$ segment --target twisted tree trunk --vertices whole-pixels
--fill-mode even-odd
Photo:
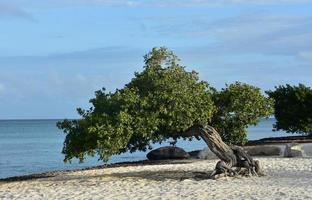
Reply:
[[[215,169],[211,175],[212,178],[215,178],[216,175],[224,173],[226,174],[235,175],[240,172],[232,169],[234,167],[239,168],[237,169],[246,168],[249,175],[257,175],[260,171],[260,166],[258,161],[254,161],[251,156],[248,155],[241,147],[237,146],[229,146],[225,143],[223,141],[218,132],[212,127],[208,125],[203,126],[201,125],[195,125],[182,134],[182,136],[186,136],[188,137],[193,136],[198,137],[198,136],[202,138],[208,146],[209,148],[220,160],[217,164]]]
[[[199,129],[201,138],[203,139],[208,146],[211,151],[220,159],[224,161],[232,166],[238,161],[236,161],[236,157],[231,148],[226,144],[223,141],[218,133],[213,127],[207,125],[204,127],[200,127]]]

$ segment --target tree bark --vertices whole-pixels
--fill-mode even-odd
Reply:
[[[209,148],[219,159],[224,161],[225,162],[230,166],[231,166],[235,165],[237,161],[236,158],[235,154],[234,154],[232,149],[226,144],[225,144],[220,136],[216,130],[212,127],[208,125],[199,128],[200,132],[200,135],[205,142],[207,144]]]
[[[241,147],[237,146],[230,146],[224,143],[218,132],[211,126],[207,125],[201,126],[203,125],[195,125],[186,131],[181,134],[181,136],[188,137],[193,136],[197,137],[199,136],[203,139],[210,149],[221,161],[218,162],[214,171],[211,175],[213,179],[215,175],[223,173],[237,174],[232,168],[234,167],[241,168],[245,168],[248,170],[248,174],[254,175],[258,175],[260,171],[260,166],[258,161],[254,161],[251,156],[248,155]]]

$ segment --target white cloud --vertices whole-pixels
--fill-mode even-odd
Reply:
[[[174,38],[185,38],[187,39],[198,38],[204,41],[211,41],[204,43],[200,48],[207,53],[212,54],[229,53],[233,54],[246,53],[284,55],[296,56],[300,52],[312,51],[312,17],[310,16],[272,13],[268,12],[258,12],[254,13],[243,13],[218,20],[211,20],[208,16],[204,15],[190,16],[186,14],[177,18],[172,18],[168,17],[168,20],[159,20],[160,22],[152,27],[149,25],[154,32],[166,37],[170,36]],[[145,19],[140,23],[153,24],[151,21],[155,21],[158,19]]]
[[[299,52],[298,55],[299,58],[305,61],[312,62],[312,51],[305,51],[303,52]]]
[[[215,6],[238,5],[272,5],[285,4],[289,4],[312,3],[308,0],[147,0],[87,0],[43,0],[45,1],[39,0],[2,0],[3,2],[8,3],[12,3],[16,5],[21,5],[27,7],[43,7],[47,8],[51,7],[74,6],[127,6],[131,7],[136,6],[140,7],[141,6],[146,7],[144,6],[153,7],[185,7],[208,6]]]
[[[285,4],[290,4],[297,3],[295,4],[302,3],[309,3],[309,1],[307,0],[154,0],[147,2],[145,1],[141,1],[139,5],[149,6],[170,7],[172,6],[181,7],[204,6],[217,6],[236,5],[270,5]]]
[[[5,3],[7,4],[0,3],[0,17],[13,18],[19,18],[31,21],[35,21],[34,17],[28,12],[20,7],[14,4]]]
[[[224,47],[229,49],[231,51],[238,51],[262,53],[285,54],[295,54],[301,51],[312,50],[312,17],[299,16],[268,14],[258,14],[256,15],[243,15],[223,21],[215,22],[215,25],[210,30],[219,41],[222,41]]]

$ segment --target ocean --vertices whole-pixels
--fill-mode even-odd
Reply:
[[[63,155],[61,152],[65,135],[56,126],[57,120],[0,120],[0,178],[24,175],[49,171],[61,170],[76,169],[99,165],[104,163],[95,157],[88,157],[82,165],[76,160],[69,164],[63,162]],[[270,118],[261,120],[259,124],[248,128],[248,139],[252,140],[267,137],[276,137],[289,135],[282,131],[274,132],[272,130],[272,125],[275,121],[275,119]],[[130,161],[134,161],[146,159],[147,152],[136,152],[131,154],[129,153],[113,156],[109,159],[108,163],[112,163]],[[206,144],[202,141],[195,140],[191,141],[179,140],[177,146],[181,147],[188,151],[201,149],[206,147]],[[164,143],[160,144],[155,144],[153,147],[155,148],[168,145],[168,143]]]

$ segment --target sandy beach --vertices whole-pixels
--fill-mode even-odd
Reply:
[[[217,160],[202,160],[184,161],[174,164],[165,164],[117,167],[68,172],[61,173],[53,177],[44,178],[22,181],[0,182],[0,199],[156,199],[265,199],[312,199],[312,158],[257,158],[261,162],[265,175],[261,177],[234,177],[236,178],[226,177],[216,180],[195,178],[196,172],[202,172],[211,171],[214,167]]]

